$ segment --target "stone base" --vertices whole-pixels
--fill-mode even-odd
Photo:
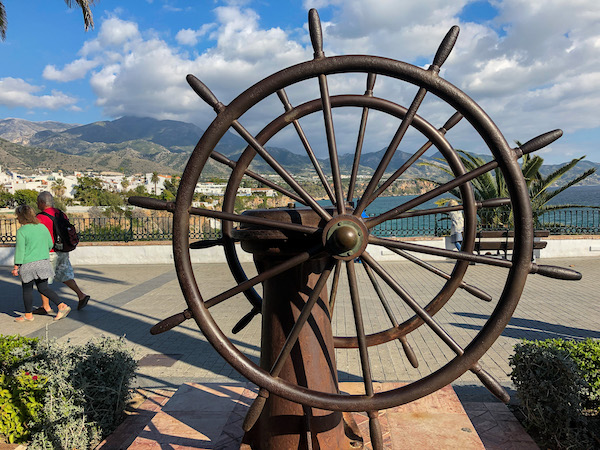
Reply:
[[[249,383],[229,384],[205,384],[185,383],[177,391],[144,389],[138,391],[142,396],[139,406],[112,435],[100,444],[98,449],[183,449],[187,448],[202,449],[238,450],[244,433],[241,426],[247,410],[257,393],[257,388]],[[380,412],[385,449],[485,449],[481,439],[451,386],[447,387],[412,403]],[[367,413],[353,413],[361,432],[366,449],[371,449]],[[513,443],[519,442],[520,448],[537,448],[523,430],[513,426],[510,432],[517,436]],[[340,390],[349,393],[362,393],[362,383],[340,383]],[[400,386],[400,383],[376,383],[376,390],[387,390]],[[497,404],[505,409],[502,414],[510,413],[502,403]]]

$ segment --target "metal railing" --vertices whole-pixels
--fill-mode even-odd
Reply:
[[[71,223],[75,226],[80,238],[80,242],[104,242],[155,241],[172,240],[173,236],[172,218],[168,216],[153,216],[138,218],[119,216],[109,217],[85,218],[70,217]],[[220,237],[220,231],[208,227],[206,221],[197,216],[190,216],[190,240],[215,239]],[[16,239],[17,222],[15,218],[0,219],[0,243],[15,243]]]
[[[540,223],[537,228],[549,230],[551,234],[600,234],[600,210],[591,208],[570,208],[546,212],[539,219]]]
[[[168,216],[152,216],[139,218],[120,216],[112,217],[84,218],[70,217],[71,222],[75,225],[82,242],[91,242],[118,241],[122,242],[137,241],[154,241],[171,240],[173,236],[172,218]],[[549,230],[551,234],[600,234],[600,210],[589,208],[578,208],[552,211],[546,213],[539,218],[537,229]],[[373,228],[372,233],[377,236],[390,237],[440,236],[448,235],[450,231],[450,222],[446,214],[435,214],[387,221]],[[205,219],[197,216],[190,216],[190,240],[213,239],[220,237],[220,230],[209,227]],[[0,219],[0,243],[14,243],[16,239],[17,222],[15,218]]]

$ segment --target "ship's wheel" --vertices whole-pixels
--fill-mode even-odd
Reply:
[[[448,384],[470,370],[497,396],[507,402],[508,394],[477,363],[504,330],[515,309],[529,273],[563,279],[580,279],[580,274],[568,269],[532,263],[533,225],[528,191],[518,160],[522,155],[542,148],[562,136],[559,129],[534,138],[518,148],[511,148],[495,124],[471,98],[438,75],[458,36],[458,26],[448,32],[428,69],[381,57],[360,55],[326,57],[323,52],[321,26],[316,10],[309,11],[310,32],[315,59],[281,70],[250,87],[227,105],[222,104],[203,83],[191,74],[187,79],[194,91],[218,113],[196,146],[184,171],[175,203],[137,197],[128,199],[134,205],[173,212],[173,251],[178,276],[188,309],[154,326],[153,333],[165,331],[193,316],[208,340],[233,367],[261,388],[259,397],[246,421],[249,429],[269,393],[315,408],[339,411],[368,411],[373,432],[378,431],[377,411],[416,400]],[[264,370],[244,355],[222,331],[209,309],[243,292],[252,306],[233,331],[237,332],[261,312],[262,298],[253,287],[317,256],[328,260],[272,371]],[[278,368],[288,355],[320,294],[329,281],[329,305],[332,311],[338,302],[338,286],[345,270],[357,334],[333,338],[336,348],[358,348],[366,394],[354,395],[323,393],[278,378]],[[368,347],[399,339],[410,363],[416,367],[419,362],[409,342],[411,332],[422,326],[428,327],[455,355],[437,370],[405,386],[374,393]],[[484,301],[492,302],[492,296],[463,280],[471,262],[505,268],[507,275],[492,313],[470,343],[462,347],[434,317],[459,288]],[[435,214],[461,210],[465,220],[462,250],[454,251],[373,235],[373,227],[398,218]],[[362,213],[431,148],[438,149],[454,178],[429,191],[374,217],[364,218]],[[285,238],[306,238],[307,248],[255,276],[248,276],[241,265],[236,244],[245,233],[260,229]],[[515,248],[511,261],[473,254],[479,208],[512,206]],[[251,177],[299,204],[297,212],[315,217],[311,224],[294,220],[290,214],[275,215],[256,211],[240,214],[234,212],[236,193],[244,177]],[[445,280],[434,298],[419,302],[368,250],[367,245],[385,248]],[[302,179],[291,174],[266,147],[274,137],[290,131],[296,133],[314,166],[314,178],[319,180],[331,206],[320,203],[307,191]],[[237,285],[211,298],[204,300],[192,269],[190,251],[211,246],[221,246]],[[358,200],[354,202],[361,157],[370,111],[377,111],[377,119],[399,124],[392,140]],[[221,211],[191,207],[195,187],[210,157],[232,168]],[[494,159],[473,171],[466,171],[457,152],[446,138],[446,132],[464,118],[482,140],[475,145],[487,147]],[[360,112],[353,164],[349,177],[342,177],[333,116],[336,110]],[[358,270],[364,270],[390,321],[378,331],[365,333],[357,277]],[[511,197],[477,202],[469,181],[499,167]],[[331,174],[327,177],[312,148],[311,138],[299,123],[317,117],[322,121]],[[189,242],[190,214],[221,220],[223,238],[207,241]],[[408,130],[421,134],[424,144],[400,168],[383,180],[393,156]],[[418,91],[408,108],[376,95],[378,80],[412,85]],[[450,106],[455,113],[438,129],[416,113],[427,94]],[[336,95],[329,94],[328,77],[339,74],[364,75],[365,92]],[[234,130],[249,144],[236,161],[214,151],[226,132]],[[244,125],[244,120],[265,104],[272,105],[275,99],[280,106],[254,135]],[[429,209],[417,209],[426,202],[451,191],[460,193],[460,205]],[[292,105],[286,91],[311,84],[321,93]],[[279,183],[254,172],[249,166],[259,156],[281,177]],[[411,310],[411,316],[401,320],[394,316],[386,290]],[[437,255],[455,262],[448,273],[423,260],[419,255]]]

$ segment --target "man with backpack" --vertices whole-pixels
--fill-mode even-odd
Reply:
[[[81,291],[74,279],[74,273],[70,261],[68,252],[75,247],[69,243],[68,233],[56,227],[65,222],[69,223],[65,213],[54,207],[54,200],[52,195],[49,191],[44,191],[39,194],[37,198],[37,206],[41,212],[37,214],[37,218],[47,227],[52,237],[54,244],[54,248],[50,250],[50,260],[55,272],[54,280],[62,282],[77,294],[78,298],[78,310],[83,309],[87,304],[90,299],[90,296]],[[42,306],[34,310],[34,314],[47,314],[52,312],[48,298],[42,295]]]

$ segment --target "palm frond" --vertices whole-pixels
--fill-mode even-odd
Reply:
[[[591,168],[582,174],[578,176],[566,184],[557,189],[553,191],[545,191],[544,200],[545,198],[546,202],[550,200],[568,188],[577,184],[596,172],[596,168]]]
[[[531,186],[533,182],[541,177],[540,173],[540,169],[543,164],[544,160],[540,157],[536,155],[532,157],[528,154],[524,154],[523,160],[521,168],[525,179],[528,186]]]
[[[553,172],[547,176],[543,178],[544,183],[548,186],[552,185],[555,182],[559,179],[567,172],[576,166],[578,162],[585,158],[585,155],[581,157],[573,159],[572,161],[566,164]]]
[[[549,205],[545,204],[547,205],[544,205],[544,212],[565,209],[570,209],[575,208],[580,209],[584,208],[595,209],[600,209],[600,206],[585,205],[575,204],[567,204]]]
[[[0,2],[0,38],[3,42],[4,41],[6,37],[7,23],[6,18],[6,14],[4,6],[2,2]]]
[[[74,2],[82,11],[84,22],[85,29],[87,32],[90,28],[94,29],[94,24],[93,17],[90,6],[94,4],[95,0],[65,0],[65,2],[69,8],[73,8]]]

